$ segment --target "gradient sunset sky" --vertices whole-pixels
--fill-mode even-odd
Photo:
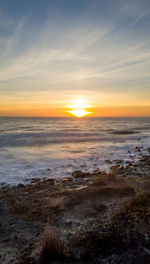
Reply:
[[[32,0],[0,0],[0,116],[70,116],[68,111],[78,100],[82,100],[89,111],[93,112],[93,116],[150,116],[150,0]]]

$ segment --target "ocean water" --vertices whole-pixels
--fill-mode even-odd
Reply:
[[[58,178],[71,176],[73,171],[78,170],[92,172],[97,169],[109,171],[110,166],[118,159],[123,159],[124,164],[131,159],[138,160],[140,154],[134,151],[136,146],[142,147],[141,149],[143,153],[150,147],[150,117],[132,118],[76,118],[27,118],[0,117],[0,185],[10,184],[27,183],[34,177],[51,177]],[[108,159],[112,161],[112,164],[106,162]]]

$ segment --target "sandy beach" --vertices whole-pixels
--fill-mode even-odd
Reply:
[[[29,185],[20,184],[12,187],[3,187],[0,191],[0,208],[1,212],[0,225],[1,232],[0,243],[1,251],[0,258],[0,262],[4,264],[14,263],[18,264],[33,263],[31,264],[46,263],[109,263],[113,264],[122,263],[149,263],[150,259],[150,248],[149,244],[150,240],[150,184],[149,180],[150,174],[150,155],[146,155],[142,154],[138,162],[129,161],[127,166],[123,166],[121,160],[117,160],[115,165],[111,166],[111,171],[108,173],[97,170],[92,174],[83,172],[78,170],[73,173],[71,177],[65,178],[58,180],[51,178],[40,179],[34,177]],[[45,248],[48,243],[48,249],[45,254]],[[134,148],[140,153],[140,148]]]

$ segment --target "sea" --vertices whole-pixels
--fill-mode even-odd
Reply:
[[[150,148],[150,117],[112,117],[108,118],[88,117],[78,118],[74,117],[58,118],[53,117],[49,118],[39,117],[0,117],[0,186],[11,185],[15,185],[21,183],[29,183],[32,178],[38,177],[43,178],[48,177],[52,177],[56,179],[64,177],[71,177],[74,171],[79,170],[92,173],[96,170],[109,172],[110,168],[118,159],[123,161],[124,165],[130,160],[138,161],[140,157],[141,153],[147,153],[147,149]],[[140,151],[135,151],[136,146],[140,147]]]

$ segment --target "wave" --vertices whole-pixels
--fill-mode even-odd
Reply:
[[[129,130],[116,130],[118,131],[113,131],[112,134],[121,135],[128,135],[132,134],[141,133],[139,131]]]
[[[7,146],[30,146],[62,143],[89,142],[100,142],[105,141],[120,142],[124,140],[136,139],[140,132],[140,138],[148,137],[148,129],[150,129],[150,119],[140,118],[131,119],[129,118],[92,118],[80,120],[73,119],[57,118],[25,118],[27,119],[19,118],[0,118],[1,123],[0,130],[0,147]]]
[[[128,140],[133,139],[131,140],[137,139],[137,137],[134,132],[130,131],[115,131],[112,133],[90,133],[86,132],[76,133],[63,133],[59,132],[47,133],[19,133],[3,135],[0,135],[0,147],[9,146],[31,146],[51,144],[73,143],[90,142],[103,142],[101,141],[108,142],[120,142],[123,140]],[[120,137],[117,136],[120,135]],[[144,137],[144,135],[141,136]],[[130,139],[129,137],[130,134]]]

